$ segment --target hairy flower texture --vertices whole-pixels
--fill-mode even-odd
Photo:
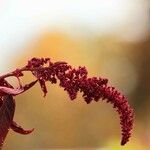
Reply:
[[[83,93],[83,97],[87,104],[88,104],[92,101],[107,100],[108,103],[111,103],[118,113],[120,117],[120,121],[122,132],[122,136],[121,145],[123,145],[127,143],[130,137],[132,128],[133,126],[133,111],[129,105],[127,100],[124,95],[117,91],[114,87],[108,86],[108,81],[109,80],[100,78],[94,77],[91,78],[87,76],[89,74],[88,73],[85,67],[78,67],[77,69],[73,68],[65,62],[60,61],[58,62],[53,63],[49,58],[32,58],[32,59],[28,61],[27,65],[10,73],[0,76],[0,96],[1,110],[4,102],[2,98],[8,95],[9,95],[13,96],[18,95],[28,90],[32,87],[38,82],[44,94],[45,97],[47,93],[46,81],[48,81],[52,83],[52,84],[56,84],[58,80],[59,81],[59,85],[67,92],[71,100],[74,100],[77,96],[78,91]],[[24,76],[24,71],[28,71],[32,73],[36,78],[36,80],[30,83],[23,86],[22,85],[20,79],[20,77]],[[28,134],[32,132],[34,130],[24,130],[23,128],[13,121],[11,121],[10,124],[10,128],[16,132],[23,134]],[[6,78],[11,76],[15,76],[18,80],[20,86],[16,89],[11,85],[7,82]],[[6,137],[2,137],[3,139]],[[0,127],[1,128],[3,124]]]

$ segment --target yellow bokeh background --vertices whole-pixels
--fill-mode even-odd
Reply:
[[[100,76],[105,78],[109,78],[109,83],[121,91],[129,98],[129,102],[135,109],[135,122],[132,136],[128,144],[123,147],[120,146],[121,132],[118,115],[112,107],[111,105],[104,102],[93,102],[87,106],[80,93],[74,101],[71,102],[66,92],[56,84],[55,86],[47,82],[48,91],[49,91],[45,99],[38,84],[29,91],[16,97],[16,107],[15,120],[25,128],[35,128],[35,130],[32,134],[25,136],[20,135],[10,131],[5,142],[4,149],[16,149],[20,150],[25,149],[48,149],[59,148],[70,149],[74,148],[77,149],[88,148],[92,149],[121,150],[148,150],[149,142],[149,121],[147,103],[143,103],[141,107],[137,108],[137,100],[135,94],[141,79],[139,73],[143,68],[140,69],[139,65],[142,57],[142,51],[137,49],[140,44],[142,46],[147,44],[139,43],[134,43],[122,42],[116,37],[107,36],[103,37],[96,37],[92,39],[82,38],[76,38],[61,32],[43,32],[35,41],[31,41],[24,49],[25,53],[21,56],[17,57],[12,66],[20,67],[26,64],[29,59],[33,57],[50,57],[52,61],[65,61],[75,67],[80,66],[86,66],[90,76]],[[22,80],[23,83],[27,83],[35,79],[28,72]],[[9,80],[16,86],[18,86],[16,80]],[[147,56],[150,54],[147,50]],[[146,98],[148,95],[145,95],[145,100]],[[142,118],[142,114],[145,116]]]

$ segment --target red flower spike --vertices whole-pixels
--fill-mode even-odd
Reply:
[[[34,128],[29,130],[26,130],[24,129],[19,125],[15,122],[13,121],[10,127],[11,127],[12,130],[20,134],[24,134],[24,135],[32,133],[34,130]]]
[[[3,115],[1,112],[4,110],[2,109],[4,104],[2,100],[2,96],[10,94],[12,96],[11,97],[22,93],[28,90],[32,87],[38,82],[39,82],[42,90],[44,94],[44,96],[46,96],[47,90],[46,86],[46,82],[49,81],[53,84],[57,83],[57,80],[59,80],[59,85],[64,88],[64,89],[68,94],[71,100],[74,100],[76,97],[78,92],[82,92],[83,93],[83,97],[87,104],[88,104],[92,101],[97,101],[106,99],[106,102],[111,103],[118,113],[120,118],[120,122],[122,131],[122,136],[121,145],[125,145],[128,142],[131,135],[131,131],[133,127],[133,118],[134,114],[133,111],[129,105],[127,100],[124,95],[123,95],[113,87],[109,86],[108,85],[108,79],[104,79],[95,77],[90,78],[88,77],[88,73],[85,67],[73,68],[65,62],[61,61],[55,63],[51,62],[49,58],[31,58],[33,59],[29,60],[27,65],[20,69],[16,69],[16,70],[10,73],[0,76],[0,106],[1,106],[0,118],[6,118],[5,113]],[[23,72],[25,71],[29,71],[30,72],[35,76],[36,80],[22,87],[19,87],[22,89],[14,89],[5,79],[5,78],[13,76],[18,78],[18,82],[20,82],[19,77],[24,76]],[[14,122],[11,122],[11,128],[15,131],[22,134],[27,134],[32,132],[34,130],[25,130]],[[3,137],[5,137],[0,135],[1,140]],[[7,133],[6,130],[4,133],[8,134]],[[5,126],[4,122],[2,125]]]
[[[2,150],[2,147],[5,139],[8,132],[13,119],[15,108],[15,102],[12,96],[11,95],[7,95],[3,97],[3,103],[1,107],[0,108],[0,150]]]

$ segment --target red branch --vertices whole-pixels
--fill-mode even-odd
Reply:
[[[120,118],[120,122],[122,131],[122,136],[121,145],[123,145],[127,143],[131,134],[131,132],[133,125],[133,111],[129,105],[127,100],[124,95],[123,95],[113,87],[109,86],[108,85],[108,81],[109,80],[95,77],[90,78],[88,77],[88,73],[85,67],[73,68],[65,62],[61,62],[61,61],[55,63],[51,62],[49,58],[32,58],[32,59],[28,61],[27,65],[22,68],[16,70],[7,74],[0,76],[0,101],[2,105],[1,108],[1,112],[4,104],[3,98],[7,95],[9,95],[13,96],[18,95],[28,90],[32,87],[38,82],[39,82],[41,88],[44,94],[45,97],[47,92],[46,81],[52,82],[50,83],[55,84],[56,84],[58,79],[59,81],[59,85],[64,88],[64,89],[68,94],[71,100],[74,100],[76,97],[78,92],[82,92],[83,93],[83,97],[87,104],[89,104],[92,100],[97,101],[106,99],[108,103],[111,103],[118,113]],[[26,71],[30,72],[35,76],[36,80],[30,83],[23,86],[21,84],[20,77],[24,76],[24,75],[25,70]],[[9,126],[15,131],[22,134],[27,134],[32,132],[34,130],[25,130],[14,122],[15,121],[10,121],[11,125]],[[6,78],[10,77],[13,76],[17,78],[19,83],[19,87],[16,89],[10,84],[7,82]],[[0,127],[4,125],[5,124],[0,122]],[[4,139],[3,134],[1,134],[0,137]]]

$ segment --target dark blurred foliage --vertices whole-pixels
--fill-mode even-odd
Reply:
[[[149,105],[150,107],[150,36],[146,39],[137,43],[133,45],[132,46],[132,57],[133,55],[135,56],[135,60],[132,62],[137,65],[136,66],[138,75],[138,81],[137,85],[132,94],[131,97],[133,100],[132,102],[134,106],[136,113],[136,117],[144,124],[145,128],[149,122],[150,124],[150,115],[149,117],[150,110]]]

